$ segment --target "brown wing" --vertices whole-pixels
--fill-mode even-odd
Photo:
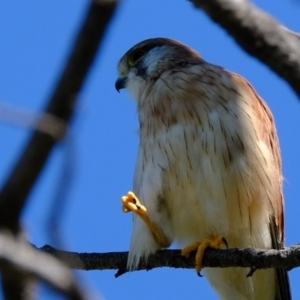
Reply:
[[[272,152],[274,157],[274,161],[276,165],[278,174],[278,180],[279,184],[274,186],[274,188],[278,188],[277,199],[273,199],[274,214],[270,221],[270,230],[272,241],[272,248],[276,249],[280,249],[284,247],[284,203],[282,189],[282,166],[279,142],[273,117],[265,101],[261,98],[250,84],[242,77],[236,74],[232,74],[235,78],[244,89],[248,91],[249,94],[252,94],[253,103],[252,104],[258,119],[260,135],[264,140],[266,144]],[[275,300],[292,300],[289,281],[287,270],[280,268],[282,269],[276,269],[276,295]]]

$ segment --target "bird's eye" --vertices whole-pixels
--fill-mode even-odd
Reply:
[[[135,67],[142,58],[144,57],[145,53],[144,51],[139,49],[140,50],[135,50],[130,56],[128,60],[128,63],[130,67]]]

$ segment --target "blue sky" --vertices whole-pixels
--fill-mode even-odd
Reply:
[[[91,70],[81,94],[76,118],[71,129],[69,144],[55,149],[30,196],[29,203],[23,214],[22,221],[29,238],[35,245],[40,246],[51,242],[47,229],[47,218],[60,181],[65,157],[70,159],[72,167],[71,185],[67,195],[68,207],[64,213],[60,229],[63,240],[62,246],[65,250],[87,252],[107,252],[128,250],[131,233],[131,216],[122,213],[120,197],[131,189],[138,142],[136,107],[125,90],[118,94],[113,87],[117,75],[116,65],[119,59],[129,48],[141,40],[153,37],[169,37],[183,42],[198,50],[207,61],[221,65],[246,77],[255,87],[271,108],[275,117],[282,150],[285,181],[284,191],[286,202],[286,244],[291,245],[300,242],[299,220],[300,145],[299,138],[300,102],[287,84],[254,58],[244,53],[228,34],[188,1],[130,0],[122,2],[107,32],[103,45]],[[26,111],[38,112],[42,110],[64,65],[70,46],[84,16],[89,1],[84,0],[64,1],[53,0],[49,1],[0,1],[0,134],[2,138],[0,162],[0,182],[2,182],[18,156],[29,135],[29,129],[5,121],[2,108],[4,103]],[[115,280],[113,271],[76,272],[84,286],[105,299],[184,299],[198,298],[215,300],[217,296],[204,278],[199,278],[193,270],[176,270],[164,268],[127,274]],[[299,19],[300,2],[289,0],[266,1],[258,0],[255,3],[291,29],[300,31]],[[290,272],[292,291],[295,299],[300,299],[299,269]],[[57,299],[55,295],[44,289],[40,290],[43,299]]]

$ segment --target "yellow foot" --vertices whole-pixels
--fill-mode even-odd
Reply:
[[[146,215],[147,211],[146,207],[142,205],[138,198],[136,196],[133,192],[128,192],[128,194],[127,195],[122,197],[122,201],[123,205],[122,208],[123,212],[127,213],[131,211],[136,213],[140,215]]]
[[[132,212],[136,213],[144,222],[148,227],[151,232],[154,239],[160,247],[165,248],[165,247],[169,247],[171,243],[170,239],[165,235],[162,228],[151,220],[150,219],[147,213],[147,210],[145,206],[143,206],[137,197],[134,193],[130,191],[127,195],[122,197],[122,201],[123,205],[122,208],[123,212],[127,213],[131,211]]]
[[[219,235],[215,236],[211,235],[206,237],[202,240],[198,242],[196,242],[186,247],[181,251],[181,255],[188,257],[190,256],[191,252],[196,251],[195,265],[197,274],[200,276],[202,276],[200,273],[202,266],[203,258],[205,250],[209,247],[215,249],[220,249],[221,245],[224,244],[228,249],[228,245],[226,240],[223,236]]]

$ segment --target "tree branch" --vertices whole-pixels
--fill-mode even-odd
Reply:
[[[218,250],[208,249],[204,256],[203,267],[248,267],[252,269],[279,268],[284,268],[289,270],[300,266],[300,245],[295,245],[290,247],[279,250],[270,249],[266,250],[250,248],[242,249],[235,248],[226,250]],[[117,269],[118,271],[115,276],[117,277],[127,272],[126,267],[128,252],[92,253],[80,253],[64,251],[56,249],[47,244],[39,249],[51,254],[64,261],[71,269],[86,270],[108,270]],[[183,257],[180,250],[158,250],[155,254],[150,256],[147,261],[142,260],[136,270],[148,270],[159,267],[182,268],[192,269],[195,268],[195,256],[187,258]]]
[[[299,35],[288,30],[273,18],[258,8],[249,1],[243,0],[191,0],[196,6],[204,10],[210,17],[213,20],[223,27],[236,41],[245,51],[254,56],[271,68],[275,72],[289,83],[292,88],[300,98],[300,42]]]
[[[92,0],[85,19],[77,37],[64,70],[50,99],[45,110],[45,113],[35,127],[36,128],[12,171],[9,175],[0,192],[0,228],[7,228],[17,236],[19,231],[19,218],[28,196],[37,179],[46,163],[51,151],[59,140],[64,136],[75,109],[77,98],[87,76],[90,67],[96,55],[98,48],[103,37],[107,26],[112,16],[118,2],[117,0]],[[23,269],[19,264],[14,264],[13,259],[17,260],[19,254],[13,252],[17,257],[9,256],[9,260],[4,258],[0,266],[2,272],[1,277],[3,290],[6,298],[13,294],[13,299],[30,299],[24,296],[27,287],[26,282],[29,276],[34,270],[28,265]],[[58,130],[51,132],[39,131],[48,122],[50,117],[51,120],[59,120]],[[58,282],[53,281],[48,283],[57,289],[61,288]],[[73,299],[84,299],[79,295],[73,294],[68,295]],[[19,268],[25,271],[19,273]]]
[[[8,271],[3,273],[12,273],[12,266],[14,271],[13,273],[15,275],[21,271],[31,275],[28,277],[34,277],[42,280],[47,283],[58,291],[70,297],[70,299],[79,300],[86,299],[80,291],[72,274],[69,269],[54,257],[36,250],[27,243],[24,238],[17,238],[7,233],[2,232],[0,235],[0,265],[1,269],[8,269]],[[23,300],[23,297],[19,298]]]
[[[100,0],[94,0],[91,4],[85,20],[76,40],[68,61],[46,109],[45,113],[60,119],[65,125],[64,131],[67,131],[67,123],[70,122],[76,103],[77,97],[83,85],[89,69],[95,57],[106,28],[112,16],[118,1]],[[0,227],[7,227],[16,232],[18,231],[18,223],[20,214],[25,204],[26,199],[45,164],[53,148],[57,141],[57,136],[35,130],[32,137],[26,146],[19,159],[4,185],[0,193]]]

